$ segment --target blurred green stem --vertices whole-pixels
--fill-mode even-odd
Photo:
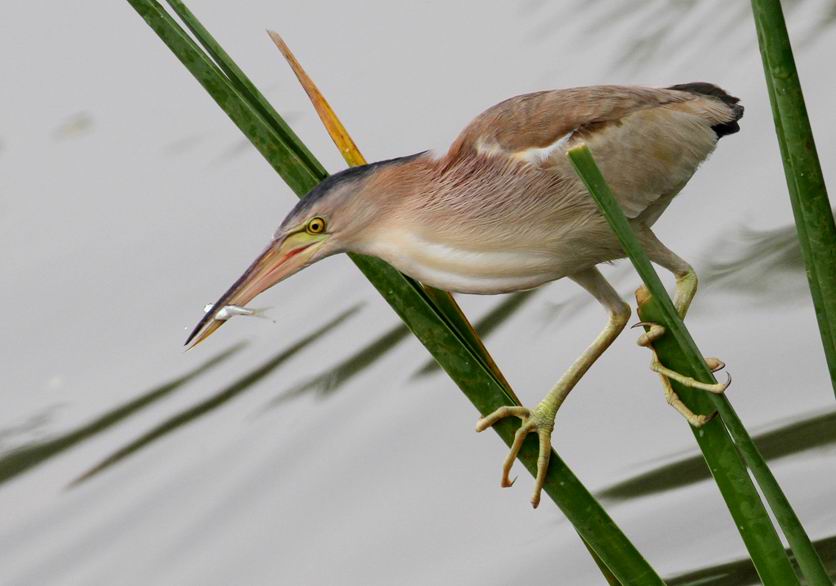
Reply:
[[[774,121],[795,221],[832,386],[836,393],[836,226],[830,205],[781,5],[779,0],[752,0],[752,7]]]

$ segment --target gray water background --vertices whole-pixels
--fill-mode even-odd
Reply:
[[[0,455],[58,437],[192,370],[244,339],[247,346],[219,365],[0,486],[0,584],[600,584],[600,575],[569,524],[549,501],[534,512],[528,503],[531,480],[522,470],[514,489],[498,488],[505,447],[494,435],[473,433],[477,412],[443,374],[415,377],[428,355],[416,340],[396,335],[381,344],[389,349],[336,387],[330,369],[399,325],[398,319],[345,257],[328,259],[259,298],[272,320],[236,319],[194,352],[182,352],[186,331],[261,249],[296,198],[127,3],[92,1],[76,3],[14,3],[0,22],[0,309]],[[724,358],[736,378],[729,395],[747,426],[756,431],[833,409],[833,398],[803,273],[751,245],[753,234],[788,233],[791,215],[748,4],[717,1],[541,2],[194,2],[190,6],[332,172],[345,166],[263,29],[279,30],[334,106],[369,160],[445,146],[476,113],[506,97],[539,89],[601,83],[665,84],[712,80],[741,98],[747,109],[740,134],[725,139],[658,224],[659,237],[711,278],[696,301],[688,325],[704,352]],[[579,385],[558,416],[554,446],[589,488],[598,490],[694,450],[690,430],[667,405],[633,333],[625,333]],[[612,516],[656,568],[668,576],[740,558],[746,553],[713,483],[703,482],[607,506]],[[488,347],[522,399],[534,404],[603,325],[604,313],[566,281],[535,292],[488,337]],[[832,179],[836,37],[833,1],[799,0],[786,3],[798,64],[826,178]],[[814,539],[836,535],[836,469],[832,445],[774,461],[772,468]],[[70,482],[171,417],[205,400],[354,306],[360,308],[243,391],[70,489]],[[466,313],[478,320],[504,299],[461,295]],[[623,261],[605,269],[627,298],[638,279]],[[743,252],[754,254],[744,270],[717,270]]]

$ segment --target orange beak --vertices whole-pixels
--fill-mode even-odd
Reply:
[[[243,274],[220,298],[203,317],[191,333],[185,343],[191,349],[207,338],[226,322],[215,317],[218,311],[229,305],[244,306],[259,294],[310,264],[315,253],[325,241],[326,235],[311,235],[304,232],[295,232],[271,243]]]

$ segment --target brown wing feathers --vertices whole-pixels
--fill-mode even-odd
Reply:
[[[705,115],[719,137],[739,131],[738,121],[744,112],[737,100],[718,87],[707,83],[697,82],[660,89],[626,86],[597,86],[538,92],[510,98],[490,108],[475,118],[462,132],[452,145],[446,157],[449,163],[463,156],[475,153],[481,148],[494,147],[509,153],[545,147],[571,132],[593,131],[611,124],[616,124],[627,115],[644,109],[673,104],[699,101],[705,105]]]

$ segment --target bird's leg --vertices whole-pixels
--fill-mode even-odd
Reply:
[[[651,343],[665,334],[665,328],[659,324],[639,323],[649,328],[637,340],[638,345],[649,348],[653,355],[650,368],[659,375],[662,382],[666,400],[695,427],[700,427],[712,419],[716,413],[707,416],[694,414],[679,398],[671,385],[670,380],[675,380],[684,386],[719,394],[723,393],[731,382],[731,377],[724,383],[707,384],[681,374],[662,365]],[[643,235],[643,242],[651,260],[669,270],[675,275],[676,281],[674,305],[680,317],[684,319],[698,288],[698,279],[692,267],[662,244],[650,231]],[[713,373],[726,365],[719,359],[710,357],[705,360]],[[643,286],[635,293],[638,299],[649,297],[649,291]]]
[[[534,490],[531,502],[534,507],[538,506],[542,489],[544,485],[551,452],[551,437],[557,412],[569,393],[591,366],[604,352],[624,328],[629,318],[630,308],[618,295],[597,269],[593,268],[571,276],[572,279],[582,286],[610,311],[610,317],[607,325],[594,341],[570,367],[534,410],[519,406],[510,406],[500,408],[478,422],[476,427],[476,431],[483,431],[505,417],[512,416],[518,417],[523,421],[516,433],[510,451],[504,462],[500,486],[509,487],[515,482],[510,479],[510,470],[528,433],[537,433],[539,440],[539,452]]]

